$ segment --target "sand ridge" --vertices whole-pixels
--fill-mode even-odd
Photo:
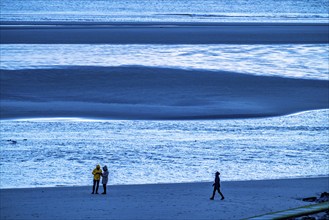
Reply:
[[[1,22],[0,26],[1,44],[21,43],[28,44],[273,44],[296,43],[329,43],[328,37],[329,33],[328,24],[288,23],[215,23],[172,22],[170,23],[156,22],[143,22],[139,23],[129,22],[114,23],[106,22],[30,22]]]
[[[282,115],[309,110],[329,108],[328,80],[297,79],[251,75],[220,71],[188,70],[135,66],[115,67],[89,67],[67,66],[61,68],[49,69],[2,70],[0,76],[2,102],[0,107],[2,119],[46,117],[68,117],[110,119],[158,119],[162,120],[185,119],[211,119],[265,117]]]

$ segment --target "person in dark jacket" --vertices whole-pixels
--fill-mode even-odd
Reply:
[[[217,189],[218,192],[221,196],[222,197],[221,200],[224,200],[224,195],[221,193],[220,188],[220,180],[219,175],[221,174],[217,171],[215,175],[215,181],[213,185],[214,187],[213,194],[211,198],[209,199],[214,200],[214,197]]]
[[[108,182],[108,176],[109,174],[107,166],[104,166],[103,169],[104,172],[101,174],[102,178],[103,189],[103,193],[101,194],[106,194],[106,186]]]

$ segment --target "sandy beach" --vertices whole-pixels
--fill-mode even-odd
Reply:
[[[328,24],[290,23],[202,23],[192,22],[188,23],[178,22],[151,22],[127,23],[91,22],[89,23],[83,22],[15,22],[1,22],[0,26],[1,44],[8,44],[18,43],[31,44],[91,44],[95,43],[100,44],[200,44],[265,44],[288,43],[329,43],[328,36],[329,33]]]
[[[108,186],[108,195],[91,195],[91,186],[77,187],[32,188],[24,189],[1,189],[1,219],[125,219],[241,219],[287,209],[308,205],[314,203],[302,201],[302,198],[314,196],[318,197],[323,191],[329,191],[329,177],[309,178],[272,180],[240,181],[222,182],[222,191],[225,196],[225,200],[219,200],[220,196],[217,194],[214,201],[209,200],[212,190],[212,182],[198,183],[164,184],[142,185],[132,185]]]

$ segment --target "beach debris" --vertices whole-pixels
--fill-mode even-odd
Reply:
[[[11,144],[17,144],[17,141],[9,139],[9,140],[6,141],[11,142]]]
[[[315,197],[311,197],[303,198],[302,201],[311,202],[315,202],[320,203],[325,202],[329,202],[329,194],[328,192],[325,192],[321,193],[321,194],[319,198]]]
[[[311,216],[305,216],[307,217],[302,217],[301,220],[316,220],[316,218]]]
[[[302,201],[311,202],[315,202],[317,199],[317,197],[306,197],[308,198],[303,198]]]
[[[295,220],[328,220],[329,218],[329,211],[325,211],[327,212],[321,212],[310,215],[300,217],[292,219]]]
[[[325,192],[321,193],[319,200],[318,198],[317,201],[317,202],[321,203],[322,202],[329,202],[329,193],[328,192]]]

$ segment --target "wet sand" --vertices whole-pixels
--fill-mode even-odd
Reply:
[[[313,203],[301,201],[305,197],[318,196],[325,191],[329,191],[329,177],[317,178],[290,179],[274,180],[242,181],[222,182],[222,191],[225,196],[225,200],[219,200],[220,196],[217,194],[214,201],[209,200],[212,193],[212,183],[153,184],[149,185],[134,185],[108,186],[108,195],[91,195],[91,186],[81,187],[61,187],[17,189],[4,189],[0,191],[1,200],[0,207],[1,219],[108,219],[230,219],[241,219],[273,212],[308,205]],[[102,188],[98,191],[102,193]]]
[[[177,69],[134,66],[116,67],[89,67],[67,66],[53,69],[2,70],[0,75],[1,97],[0,113],[1,119],[12,119],[27,118],[60,117],[106,119],[139,119],[162,120],[209,119],[245,118],[279,116],[303,111],[329,108],[329,81],[325,80],[294,79],[286,78],[248,75],[230,72],[198,70],[181,70]]]

